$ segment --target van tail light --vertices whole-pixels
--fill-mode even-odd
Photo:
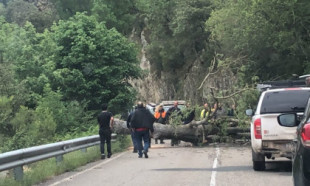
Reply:
[[[310,147],[310,123],[307,123],[303,128],[301,134],[302,141],[304,146]]]
[[[254,123],[254,133],[255,139],[262,139],[261,126],[261,119],[259,118],[255,120]]]

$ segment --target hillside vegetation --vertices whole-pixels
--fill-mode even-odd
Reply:
[[[202,106],[203,102],[218,99],[225,104],[236,104],[238,113],[237,117],[242,118],[245,108],[253,106],[257,97],[254,84],[262,81],[292,78],[292,74],[300,75],[310,73],[310,2],[306,0],[173,0],[127,0],[121,1],[105,0],[0,0],[0,152],[12,150],[55,141],[97,133],[96,117],[102,102],[107,102],[111,111],[115,114],[121,114],[133,105],[136,99],[157,102],[170,99],[183,99]],[[140,65],[143,61],[147,66]]]

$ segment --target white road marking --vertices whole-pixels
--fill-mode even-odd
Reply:
[[[101,166],[110,162],[111,161],[120,157],[129,151],[126,151],[116,156],[109,159],[105,159],[103,162],[98,164],[94,166],[84,170],[73,175],[69,176],[69,177],[54,183],[49,186],[55,186],[64,182],[72,180],[74,177],[79,176],[79,175],[91,170],[95,169],[97,167]]]
[[[216,156],[214,160],[212,169],[215,169],[217,168],[218,158],[220,154],[220,150],[218,146],[216,149]],[[213,170],[211,176],[210,186],[216,186],[216,173],[218,173],[214,170]]]

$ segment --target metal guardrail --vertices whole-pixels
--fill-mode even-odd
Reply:
[[[0,154],[0,171],[8,170],[13,168],[18,170],[19,172],[23,170],[22,166],[35,162],[45,159],[61,156],[64,154],[81,149],[85,149],[92,146],[100,144],[100,140],[99,135],[90,136],[74,139],[55,143],[37,146],[32,147],[8,152]],[[24,176],[20,175],[14,178],[20,180]],[[112,139],[115,139],[116,134],[112,134]]]

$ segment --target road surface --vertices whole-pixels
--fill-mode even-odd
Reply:
[[[201,186],[260,186],[292,186],[291,165],[290,161],[271,161],[266,164],[267,171],[257,172],[252,169],[251,151],[250,146],[221,144],[222,145],[213,145],[206,147],[192,147],[185,143],[181,143],[179,147],[172,147],[168,144],[160,145],[153,144],[150,150],[148,159],[142,158],[138,158],[138,155],[129,151],[113,155],[112,158],[98,161],[84,167],[75,172],[70,172],[54,178],[43,183],[39,186],[49,185],[58,186],[100,186],[104,185],[109,186]]]

